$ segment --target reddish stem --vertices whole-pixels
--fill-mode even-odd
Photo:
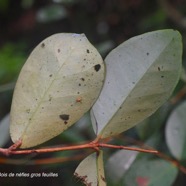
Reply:
[[[19,147],[21,143],[20,142],[14,145],[7,149],[0,148],[0,152],[5,155],[16,154],[23,154],[40,153],[45,153],[61,151],[74,150],[85,149],[90,148],[95,150],[98,151],[100,147],[105,148],[111,148],[118,149],[129,150],[148,153],[158,154],[158,151],[154,150],[150,150],[138,148],[122,146],[118,145],[114,145],[103,143],[99,143],[99,141],[94,141],[89,143],[79,145],[67,146],[60,147],[48,148],[39,149],[23,150],[15,150],[16,148],[14,147],[18,147],[19,144]]]
[[[118,149],[136,151],[146,153],[156,154],[158,156],[172,163],[179,168],[182,172],[186,174],[186,168],[184,167],[178,162],[165,155],[158,151],[153,149],[143,149],[139,148],[122,146],[118,145],[114,145],[105,143],[101,143],[97,140],[87,143],[78,145],[66,146],[60,147],[46,148],[40,149],[22,150],[15,150],[21,145],[21,141],[19,141],[7,149],[0,148],[0,153],[6,155],[6,156],[10,155],[23,154],[41,153],[45,153],[62,151],[73,150],[88,149],[93,149],[98,152],[100,148],[107,148]]]

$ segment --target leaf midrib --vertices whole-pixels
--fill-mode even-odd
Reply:
[[[56,78],[60,72],[63,67],[66,63],[68,59],[71,55],[74,49],[72,49],[70,53],[66,58],[64,62],[59,69],[55,74],[53,79],[51,83],[50,83],[48,87],[41,98],[36,107],[34,112],[32,114],[30,118],[30,120],[28,120],[28,124],[26,126],[24,131],[23,132],[21,137],[20,137],[23,141],[24,135],[25,137],[26,132],[30,125],[33,120],[33,119],[35,115],[39,109],[45,97],[49,91],[50,88],[52,87],[53,83],[57,78]],[[57,59],[58,61],[58,58]]]

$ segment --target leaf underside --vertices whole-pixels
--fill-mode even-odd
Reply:
[[[152,114],[169,98],[177,83],[178,82],[181,71],[182,44],[179,32],[172,30],[161,30],[159,31],[151,32],[132,38],[125,42],[109,53],[105,60],[107,72],[106,71],[106,76],[102,91],[96,102],[91,110],[91,119],[95,133],[101,138],[109,137],[120,133],[132,127]]]
[[[174,156],[175,157],[180,160],[185,160],[186,158],[186,125],[185,120],[186,122],[186,116],[185,112],[186,108],[186,101],[185,101],[175,109],[171,114],[167,122],[165,132],[166,141],[169,149]]]
[[[102,87],[104,76],[104,66],[102,58],[94,47],[88,41],[84,34],[56,34],[49,37],[43,41],[34,49],[22,69],[18,79],[14,93],[11,110],[11,117],[10,132],[13,143],[20,139],[22,140],[21,148],[25,148],[35,146],[44,142],[58,135],[69,127],[82,117],[90,108],[95,101]]]
[[[87,186],[91,185],[92,186],[106,186],[104,171],[103,160],[103,151],[99,151],[99,154],[95,153],[92,154],[85,158],[78,166],[75,171],[74,175],[79,179]]]

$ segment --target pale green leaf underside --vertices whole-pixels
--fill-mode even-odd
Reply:
[[[78,178],[87,186],[91,185],[92,186],[106,186],[104,171],[103,160],[103,151],[99,151],[99,154],[95,153],[92,154],[87,157],[80,163],[75,171],[74,175]]]
[[[161,31],[150,32],[130,39],[109,53],[105,61],[107,69],[106,77],[104,85],[100,95],[93,107],[91,111],[91,117],[94,130],[99,137],[103,138],[118,134],[132,127],[153,113],[169,98],[179,79],[181,68],[182,44],[179,32],[172,30],[159,30]]]
[[[175,157],[180,160],[185,160],[186,158],[186,101],[185,101],[174,110],[170,116],[167,123],[165,132],[166,136],[166,141],[169,148],[171,152],[174,156]]]
[[[56,136],[62,132],[77,121],[84,113],[88,111],[98,96],[102,86],[104,77],[104,66],[102,58],[94,47],[88,41],[84,34],[55,34],[41,42],[33,51],[22,69],[17,82],[13,98],[11,112],[11,120],[10,131],[13,142],[15,142],[19,139],[22,139],[22,143],[21,148],[31,147],[42,143]]]

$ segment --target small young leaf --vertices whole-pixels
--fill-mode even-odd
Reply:
[[[167,123],[165,131],[166,141],[169,148],[171,152],[174,156],[175,157],[180,160],[185,160],[186,158],[186,122],[186,101],[185,101],[174,110],[170,116]]]
[[[118,134],[132,127],[153,113],[169,98],[179,79],[181,68],[182,45],[180,32],[172,30],[163,30],[159,31],[151,32],[132,38],[125,42],[109,53],[105,60],[107,71],[104,85],[100,95],[93,107],[91,111],[91,118],[94,130],[99,137],[104,138]]]
[[[42,143],[56,136],[80,119],[83,114],[88,111],[98,96],[102,86],[104,77],[104,66],[102,58],[94,47],[90,43],[87,39],[84,34],[69,34],[56,34],[47,38],[38,45],[33,51],[22,69],[18,79],[14,93],[11,110],[11,120],[10,131],[13,142],[17,142],[18,138],[22,140],[21,148],[31,147]]]
[[[103,157],[103,152],[101,151],[98,153],[100,154],[94,153],[90,155],[81,162],[75,171],[74,175],[78,178],[87,186],[91,185],[92,186],[106,186],[105,176],[104,174]]]

